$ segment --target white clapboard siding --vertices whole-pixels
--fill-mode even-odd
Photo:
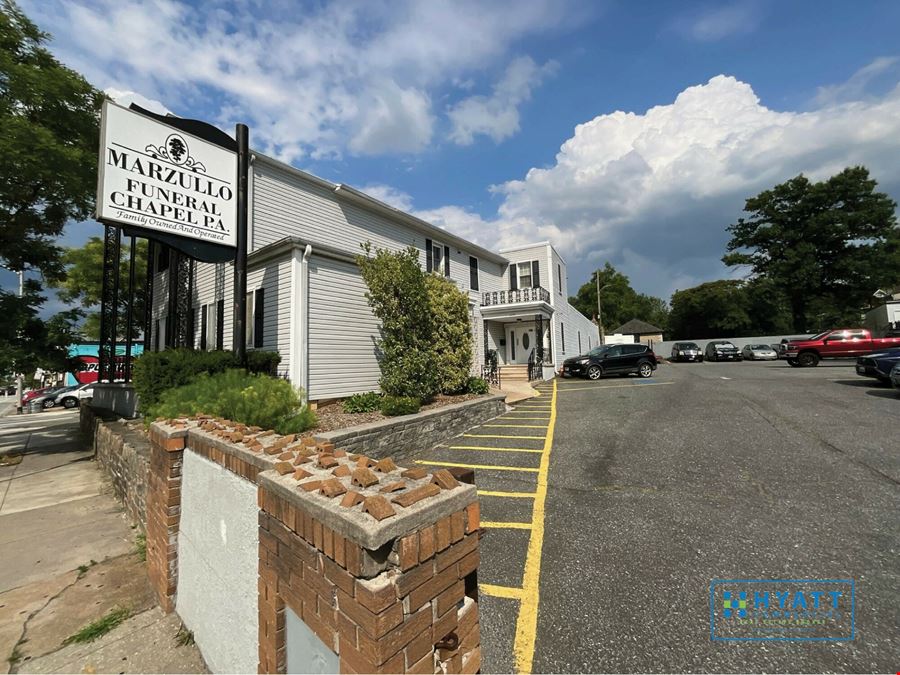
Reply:
[[[314,255],[309,260],[309,399],[316,400],[343,397],[362,392],[377,390],[380,375],[375,342],[379,335],[379,323],[372,314],[365,297],[365,285],[355,264]]]

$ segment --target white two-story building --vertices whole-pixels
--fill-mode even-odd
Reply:
[[[304,389],[311,401],[327,400],[378,389],[378,324],[365,299],[365,286],[354,259],[364,243],[396,251],[412,246],[420,250],[423,268],[450,277],[469,297],[474,343],[473,373],[479,374],[495,351],[500,368],[526,364],[543,353],[542,377],[550,378],[565,358],[581,354],[600,343],[597,326],[568,304],[566,263],[549,241],[497,252],[488,250],[381,202],[346,185],[332,183],[256,153],[251,164],[246,323],[248,349],[276,350],[282,358],[278,373]],[[189,293],[191,333],[186,341],[198,349],[232,348],[233,264],[198,263],[194,264]],[[170,295],[169,250],[157,248],[154,264],[150,347],[156,350],[166,348],[166,325],[178,305]]]

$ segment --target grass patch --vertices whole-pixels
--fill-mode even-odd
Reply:
[[[141,561],[146,561],[147,548],[146,541],[146,535],[142,533],[135,536],[135,551]]]
[[[77,568],[78,572],[78,577],[79,579],[85,575],[90,568],[90,566],[88,565],[82,564]]]
[[[14,665],[20,661],[22,656],[17,644],[13,649],[7,660],[11,665]]]
[[[193,645],[195,642],[193,632],[189,630],[182,624],[175,636],[176,644],[181,647]]]
[[[0,455],[0,466],[13,466],[21,463],[23,456],[21,453],[9,453],[7,454]]]
[[[66,645],[76,643],[86,643],[91,642],[101,637],[115,628],[131,615],[129,610],[125,608],[116,607],[103,617],[89,624],[76,633],[68,637],[63,644]]]

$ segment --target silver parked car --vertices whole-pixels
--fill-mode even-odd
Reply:
[[[778,356],[777,352],[770,345],[764,344],[748,344],[743,347],[742,352],[744,359],[751,360],[777,360]]]

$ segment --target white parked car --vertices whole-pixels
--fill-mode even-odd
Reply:
[[[93,391],[94,383],[86,383],[58,397],[56,401],[56,405],[62,405],[66,408],[73,408],[78,406],[82,400],[93,396]]]
[[[742,352],[743,358],[747,360],[777,360],[778,356],[777,352],[770,345],[764,344],[749,344],[743,347]]]

